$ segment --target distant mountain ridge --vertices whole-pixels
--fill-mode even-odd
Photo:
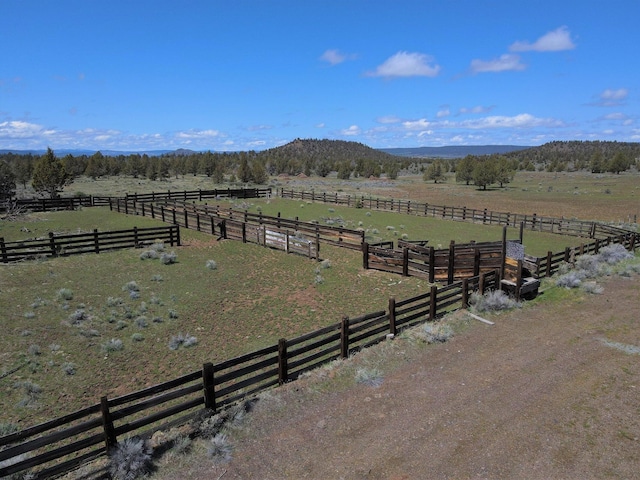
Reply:
[[[289,144],[269,150],[291,149],[308,150],[315,150],[315,144],[324,144],[325,142],[333,147],[339,146],[343,143],[351,149],[355,148],[358,154],[364,154],[372,150],[400,157],[423,158],[462,158],[468,155],[478,155],[502,154],[532,148],[528,146],[502,145],[452,146],[429,147],[391,148],[374,149],[356,142],[349,142],[313,140],[303,140],[297,139]],[[99,151],[105,156],[115,156],[136,154],[152,156],[173,155],[189,155],[201,152],[181,148],[174,150],[128,150],[124,151],[110,150],[64,149],[54,149],[56,156],[61,157],[70,154],[74,156],[90,156]],[[36,155],[42,155],[46,153],[46,149],[30,150],[0,149],[0,155],[11,153],[21,155],[31,154]],[[321,149],[326,151],[326,147]]]
[[[478,156],[496,154],[503,154],[533,148],[529,146],[502,145],[471,145],[467,146],[452,146],[430,147],[400,148],[396,148],[378,149],[387,153],[397,156],[417,158],[462,158],[468,155],[473,155]]]

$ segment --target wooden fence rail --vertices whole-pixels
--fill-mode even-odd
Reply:
[[[5,263],[38,258],[61,256],[89,253],[98,253],[118,249],[139,247],[152,244],[157,241],[168,242],[171,246],[180,244],[180,235],[179,226],[173,225],[160,227],[140,228],[134,227],[133,229],[112,231],[99,231],[95,229],[91,233],[70,234],[58,235],[50,232],[47,238],[25,240],[21,241],[5,242],[4,238],[0,238],[0,262]]]
[[[539,216],[535,213],[531,215],[490,211],[486,209],[478,209],[435,205],[407,200],[385,199],[361,196],[356,196],[334,193],[319,193],[280,188],[278,192],[279,197],[321,202],[354,207],[374,209],[459,221],[465,221],[490,225],[510,226],[516,228],[521,227],[525,229],[580,237],[604,239],[614,235],[629,233],[629,231],[621,228],[592,221]]]
[[[364,239],[364,232],[350,229],[302,221],[236,211],[231,209],[175,201],[155,203],[139,202],[132,200],[111,200],[110,209],[127,214],[147,216],[187,228],[194,229],[224,238],[263,245],[319,259],[320,243],[360,250]]]
[[[93,197],[89,196],[76,196],[72,197],[46,198],[22,199],[13,199],[9,201],[10,207],[18,208],[33,211],[74,210],[79,207],[88,207],[93,206]],[[0,211],[6,210],[7,206],[6,204],[0,204]]]
[[[427,293],[396,302],[393,298],[389,299],[389,310],[374,312],[354,318],[344,317],[340,322],[292,339],[281,339],[274,345],[217,364],[205,363],[203,368],[167,382],[114,398],[102,397],[99,403],[47,422],[10,434],[0,438],[0,477],[31,470],[32,478],[47,478],[70,470],[92,459],[105,455],[122,437],[134,435],[149,437],[153,431],[188,421],[204,408],[216,410],[273,387],[296,379],[303,373],[336,359],[346,358],[353,352],[385,340],[390,333],[394,335],[401,329],[435,319],[449,310],[464,307],[472,288],[497,288],[499,284],[499,272],[493,271],[439,289],[433,285]]]

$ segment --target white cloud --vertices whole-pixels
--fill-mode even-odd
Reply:
[[[529,51],[545,52],[571,50],[575,48],[575,43],[572,41],[570,33],[566,26],[562,26],[555,30],[547,33],[532,43],[525,41],[518,41],[513,43],[509,48],[510,51],[518,52]]]
[[[21,139],[34,137],[43,133],[43,127],[39,125],[23,121],[6,121],[0,123],[0,138],[13,139]]]
[[[622,88],[615,90],[607,89],[600,94],[600,97],[604,100],[617,100],[615,101],[623,100],[627,97],[628,93],[627,89]]]
[[[606,89],[595,97],[599,100],[597,100],[592,103],[587,104],[593,106],[606,107],[614,107],[624,105],[628,95],[628,90],[624,88],[618,89]]]
[[[397,116],[389,115],[391,116],[385,116],[379,117],[375,120],[379,123],[384,124],[392,124],[401,122],[400,118],[396,117]]]
[[[355,54],[347,54],[343,53],[336,49],[328,49],[320,56],[320,60],[328,63],[331,65],[336,65],[355,58]]]
[[[545,127],[561,127],[565,124],[558,120],[550,118],[539,118],[529,114],[520,114],[513,116],[490,116],[475,120],[471,120],[460,122],[458,126],[466,128],[476,129],[489,128],[522,128]]]
[[[175,136],[181,139],[193,139],[214,138],[220,136],[220,132],[216,130],[212,130],[191,130],[183,132],[177,132]]]
[[[498,58],[486,61],[477,59],[471,61],[470,69],[472,73],[498,72],[509,71],[515,71],[524,70],[527,66],[520,62],[520,56],[512,54],[503,54]]]
[[[322,122],[317,124],[314,126],[317,128],[325,128],[325,123]]]
[[[442,118],[450,116],[450,112],[449,108],[444,108],[440,110],[439,110],[436,115],[437,118]]]
[[[459,113],[462,114],[478,114],[487,113],[491,111],[496,107],[494,106],[474,106],[474,107],[467,108],[469,107],[464,107],[460,108]]]
[[[408,77],[419,76],[434,77],[439,74],[441,68],[438,64],[433,64],[434,58],[425,54],[400,51],[388,59],[382,64],[378,66],[374,72],[367,73],[368,76],[379,77]]]
[[[357,125],[353,125],[345,129],[343,129],[339,132],[343,135],[347,136],[351,136],[360,135],[361,133],[361,129]]]
[[[425,119],[418,119],[420,120],[402,122],[403,127],[408,130],[422,130],[430,128],[434,124]]]

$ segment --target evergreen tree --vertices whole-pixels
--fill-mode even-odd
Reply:
[[[48,194],[52,198],[57,198],[65,185],[70,184],[72,180],[71,176],[67,174],[63,164],[55,155],[51,148],[48,148],[46,154],[41,157],[35,164],[34,169],[32,183],[33,188],[38,192],[43,192]]]
[[[246,156],[243,155],[240,160],[240,163],[238,167],[237,174],[237,178],[243,183],[249,183],[252,179],[252,173],[247,160]]]
[[[467,155],[457,163],[456,168],[456,182],[466,182],[467,186],[473,179],[473,173],[476,162],[476,158],[471,155]]]
[[[446,179],[444,168],[440,160],[436,160],[435,162],[431,163],[425,172],[423,178],[425,181],[432,180],[437,183]]]
[[[252,166],[251,170],[253,182],[257,184],[263,184],[267,182],[268,176],[266,170],[260,161],[256,160],[252,161]]]
[[[496,181],[496,170],[494,162],[489,159],[485,159],[477,162],[473,172],[473,180],[475,185],[482,188],[482,190],[486,190],[486,186],[490,185]]]
[[[9,164],[4,161],[0,161],[0,201],[3,201],[7,199],[12,198],[15,194],[16,185],[16,181],[15,175],[12,169]]]

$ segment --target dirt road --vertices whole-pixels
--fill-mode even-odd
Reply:
[[[623,345],[640,347],[640,287],[637,277],[632,280],[617,277],[607,280],[603,295],[578,294],[571,302],[542,303],[493,317],[493,327],[474,321],[470,328],[446,343],[416,349],[399,338],[390,350],[398,366],[385,374],[381,387],[356,384],[337,392],[323,387],[314,388],[311,379],[302,379],[277,390],[277,397],[258,403],[243,427],[229,437],[234,446],[233,458],[229,464],[213,466],[205,456],[199,461],[181,461],[178,470],[167,469],[159,478],[285,479],[562,479],[640,478],[640,356],[620,350]]]

